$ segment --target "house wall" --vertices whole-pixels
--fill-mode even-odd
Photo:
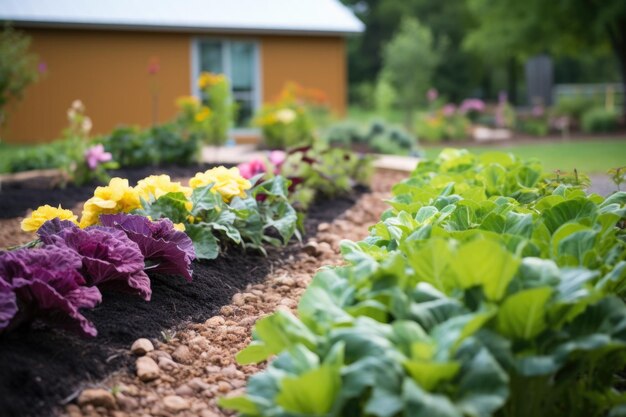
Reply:
[[[107,133],[120,124],[137,124],[148,127],[153,121],[153,92],[158,92],[158,121],[163,122],[173,118],[176,112],[175,99],[191,93],[191,39],[196,35],[185,33],[53,29],[29,29],[25,32],[32,37],[32,49],[48,69],[41,80],[26,90],[23,100],[9,105],[7,120],[0,137],[8,142],[27,143],[49,141],[59,137],[61,130],[67,126],[66,110],[75,99],[82,99],[92,120],[94,134]],[[294,81],[304,86],[317,88],[325,92],[334,111],[341,114],[346,110],[346,63],[344,39],[340,37],[260,36],[246,35],[245,39],[256,39],[260,41],[262,93],[263,101],[270,101],[276,97],[286,82]],[[160,71],[155,77],[146,70],[151,57],[159,57]],[[209,35],[211,36],[237,38],[233,36]]]
[[[32,49],[46,65],[47,71],[41,80],[27,89],[23,100],[10,106],[7,122],[2,137],[10,142],[31,142],[48,141],[59,137],[60,133],[67,125],[66,111],[74,99],[81,99],[86,107],[87,113],[92,119],[94,133],[107,133],[119,124],[137,124],[148,126],[152,121],[152,89],[158,90],[158,113],[160,122],[173,117],[175,113],[174,98],[190,92],[190,55],[189,35],[169,33],[154,33],[76,30],[38,30],[27,30],[32,39]],[[151,77],[146,69],[152,56],[158,56],[160,61],[160,73]]]

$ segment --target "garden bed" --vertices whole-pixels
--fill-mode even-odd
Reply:
[[[229,302],[233,294],[251,284],[261,282],[274,267],[290,261],[300,250],[300,244],[294,243],[282,250],[271,250],[268,257],[252,253],[243,253],[232,250],[214,261],[207,263],[194,262],[194,282],[158,276],[151,277],[155,282],[151,303],[138,303],[135,297],[114,293],[103,292],[104,304],[84,315],[95,323],[100,333],[97,338],[87,339],[68,334],[37,323],[30,329],[20,330],[0,337],[0,367],[3,371],[0,383],[0,415],[36,416],[53,414],[51,410],[73,399],[85,384],[99,380],[114,371],[131,363],[127,350],[130,344],[139,337],[161,338],[166,330],[190,321],[201,322],[216,314],[223,305]],[[36,198],[43,202],[68,205],[66,201],[73,201],[72,206],[88,197],[93,188],[69,187],[51,192],[47,199],[33,192],[23,192],[31,201],[18,201],[15,192],[24,190],[3,190],[3,204],[15,203],[26,207],[37,206]],[[306,224],[307,234],[315,231],[319,223],[330,221],[355,203],[356,195],[317,203],[310,208]],[[199,167],[156,170],[177,177],[183,177],[197,171]],[[146,171],[131,172],[120,174],[131,179],[146,176]],[[17,225],[18,219],[7,219],[4,223]],[[5,199],[5,191],[13,197]],[[0,239],[0,247],[8,243]]]

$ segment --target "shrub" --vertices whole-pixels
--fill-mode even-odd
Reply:
[[[582,118],[583,114],[596,105],[595,101],[593,99],[582,96],[573,96],[569,97],[564,97],[558,100],[553,110],[556,116],[566,116],[577,123],[580,123]]]
[[[221,146],[228,140],[228,131],[232,125],[235,118],[236,110],[236,106],[231,93],[228,79],[222,74],[202,73],[198,81],[198,85],[201,90],[203,107],[201,109],[201,113],[196,114],[196,121],[204,113],[204,126],[202,138],[204,142],[212,145]]]
[[[4,118],[4,109],[7,103],[11,100],[20,99],[24,91],[27,87],[38,79],[38,74],[35,63],[36,59],[35,55],[29,53],[30,38],[21,32],[16,31],[8,26],[6,26],[0,34],[0,125],[2,125]]]
[[[199,135],[182,130],[175,124],[157,125],[144,131],[137,127],[118,127],[109,135],[101,139],[107,151],[111,152],[114,160],[124,167],[156,166],[162,164],[190,165],[196,163],[198,159],[202,142]]]
[[[583,131],[589,133],[594,133],[611,132],[617,130],[619,116],[617,112],[613,110],[608,110],[602,107],[596,107],[588,110],[582,115],[581,126]]]
[[[265,104],[256,116],[254,120],[255,125],[261,127],[265,145],[271,149],[283,149],[300,146],[307,146],[313,144],[314,134],[314,124],[310,110],[307,104],[307,98],[299,96],[296,84],[288,84],[283,90],[277,102]]]
[[[379,121],[374,121],[366,131],[354,123],[348,122],[344,122],[338,123],[330,127],[323,135],[324,140],[332,146],[350,148],[355,148],[360,151],[369,151],[386,154],[405,154],[413,152],[417,152],[417,139],[401,128],[391,126]]]
[[[420,140],[431,142],[439,142],[445,140],[462,140],[467,138],[471,124],[468,118],[459,112],[450,112],[447,114],[442,109],[433,113],[424,113],[419,116],[415,128],[416,134]]]

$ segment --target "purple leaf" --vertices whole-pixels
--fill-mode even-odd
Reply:
[[[86,277],[88,285],[95,285],[101,288],[109,288],[138,294],[148,302],[151,295],[150,280],[144,271],[144,258],[136,243],[130,240],[123,231],[108,227],[95,226],[86,229],[72,228],[65,228],[57,234],[42,238],[46,243],[57,246],[64,246],[73,250],[79,255],[82,262],[81,272]]]
[[[43,242],[47,244],[51,243],[51,236],[59,234],[62,230],[67,229],[76,229],[79,227],[74,223],[67,220],[61,220],[58,218],[54,218],[54,219],[46,221],[37,231],[38,236]]]
[[[0,277],[5,285],[10,287],[19,306],[17,314],[13,313],[13,321],[28,320],[39,317],[53,324],[77,331],[86,335],[95,336],[97,332],[94,326],[79,312],[79,308],[92,308],[101,301],[101,295],[97,288],[84,287],[85,280],[79,271],[82,265],[80,256],[70,249],[65,247],[47,246],[39,249],[22,249],[0,254]],[[11,313],[10,301],[7,311]]]
[[[8,284],[0,276],[0,332],[7,327],[11,321],[18,311],[17,306],[16,297],[14,292]]]
[[[183,232],[175,230],[172,223],[169,219],[162,219],[154,222],[143,216],[124,214],[113,214],[111,215],[101,215],[100,220],[103,225],[123,230],[131,241],[136,243],[146,260],[153,264],[152,271],[168,274],[181,275],[190,282],[192,279],[191,262],[196,258],[192,240]]]

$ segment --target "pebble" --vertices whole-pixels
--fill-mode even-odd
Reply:
[[[83,417],[81,410],[77,405],[73,404],[69,404],[66,408],[66,411],[69,417]]]
[[[131,353],[138,356],[142,356],[149,352],[153,351],[154,347],[151,341],[145,338],[139,338],[132,344],[131,349]]]
[[[189,401],[177,395],[168,395],[163,398],[163,404],[168,411],[176,413],[190,408],[190,404]]]
[[[245,300],[242,293],[237,293],[233,295],[232,300],[232,304],[236,305],[237,306],[242,306],[245,304]]]
[[[172,357],[176,362],[184,364],[190,364],[193,360],[193,356],[189,348],[185,345],[181,345],[172,353]]]
[[[318,232],[324,232],[330,229],[330,224],[325,222],[323,222],[319,224],[317,230],[318,228]]]
[[[145,356],[143,356],[138,358],[136,362],[137,374],[140,380],[144,382],[148,382],[159,378],[160,368],[152,358]]]
[[[122,393],[117,393],[116,398],[117,403],[122,410],[130,411],[135,409],[139,406],[139,402],[134,398],[130,396],[126,395]]]
[[[316,256],[319,250],[317,242],[313,241],[309,241],[306,245],[303,246],[302,250],[307,254],[311,256]]]
[[[170,371],[178,367],[179,365],[171,359],[170,359],[166,357],[160,357],[158,360],[158,364],[159,368],[165,371]]]
[[[189,387],[196,391],[203,391],[210,388],[210,385],[202,380],[202,379],[196,377],[196,378],[191,379],[188,384]]]
[[[194,395],[194,389],[192,389],[189,385],[185,384],[182,385],[175,389],[175,394],[181,396],[190,396]]]
[[[97,407],[103,407],[107,409],[113,409],[116,405],[116,401],[113,395],[108,391],[104,389],[85,389],[80,395],[78,399],[78,404],[82,406],[90,404]]]

